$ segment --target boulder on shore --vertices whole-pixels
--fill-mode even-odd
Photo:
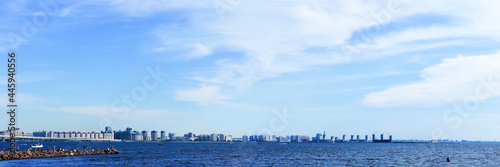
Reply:
[[[121,153],[117,150],[113,149],[109,150],[105,150],[85,151],[77,151],[69,150],[53,152],[53,151],[34,150],[22,151],[0,151],[0,161],[4,160],[25,159],[49,158],[57,157],[72,156],[94,155],[118,154],[120,154]]]

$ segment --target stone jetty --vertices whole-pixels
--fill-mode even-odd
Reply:
[[[48,158],[62,157],[69,156],[74,156],[95,155],[117,154],[121,153],[113,148],[111,149],[99,150],[98,148],[95,150],[87,150],[89,149],[82,150],[78,150],[74,149],[72,150],[61,149],[55,150],[56,149],[51,150],[49,149],[45,151],[46,150],[37,150],[17,151],[0,151],[0,161],[5,160],[26,159]]]

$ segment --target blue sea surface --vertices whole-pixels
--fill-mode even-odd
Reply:
[[[52,146],[71,149],[76,147],[80,149],[84,147],[104,149],[113,147],[123,153],[112,155],[98,155],[65,157],[42,159],[33,159],[0,161],[0,166],[500,166],[500,144],[496,143],[441,144],[411,143],[313,143],[292,143],[288,144],[282,143],[175,143],[171,142],[161,145],[154,143],[117,142],[41,142],[45,147]],[[17,143],[21,149],[27,149],[31,143]],[[6,148],[9,143],[1,142],[0,146]],[[446,162],[446,157],[450,157],[451,162]]]

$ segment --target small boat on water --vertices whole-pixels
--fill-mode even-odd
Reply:
[[[36,145],[32,145],[31,148],[43,148],[43,144],[34,144]]]

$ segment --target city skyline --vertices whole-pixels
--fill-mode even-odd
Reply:
[[[15,133],[17,137],[21,137],[25,136],[32,137],[40,137],[64,139],[94,139],[109,140],[132,141],[164,141],[168,140],[175,141],[231,141],[235,140],[244,142],[251,141],[276,141],[280,142],[284,136],[279,136],[272,134],[258,134],[244,135],[239,138],[230,134],[213,133],[211,134],[200,134],[196,135],[195,133],[189,132],[185,134],[175,136],[175,133],[169,132],[167,136],[166,131],[162,130],[159,136],[157,130],[153,130],[148,134],[147,130],[138,131],[128,127],[124,130],[114,130],[110,127],[105,127],[103,131],[98,131],[86,132],[76,131],[60,132],[47,130],[37,131],[30,133],[21,131],[19,127],[14,132],[4,131],[0,131],[1,135],[9,136],[8,133]],[[300,136],[306,142],[315,142],[329,141],[344,142],[348,141],[353,142],[366,142],[376,140],[382,141],[385,139],[393,140],[392,135],[388,133],[389,138],[384,138],[384,133],[377,134],[376,132],[369,139],[367,134],[363,140],[358,134],[355,140],[352,134],[350,140],[345,136],[348,134],[343,134],[341,139],[339,136],[328,136],[331,138],[327,140],[326,131],[325,129],[322,133],[316,133],[316,137],[302,134],[286,135],[286,139],[289,143],[296,135],[295,139],[298,143]],[[380,134],[380,138],[375,137]],[[221,136],[221,140],[219,140],[219,136]]]
[[[265,133],[279,135],[324,132],[331,134],[349,134],[370,135],[376,132],[395,134],[401,139],[449,139],[494,141],[500,139],[499,111],[500,103],[500,25],[496,18],[500,13],[493,2],[415,1],[312,1],[267,2],[263,1],[190,1],[116,1],[108,0],[77,2],[66,0],[41,2],[35,1],[0,2],[0,21],[9,24],[0,26],[0,50],[6,57],[9,52],[16,52],[17,102],[16,127],[32,132],[47,129],[58,131],[100,131],[108,126],[118,129],[133,127],[137,129],[164,130],[178,134],[193,132],[200,134],[222,133],[236,136]],[[6,71],[2,91],[1,101],[7,104]],[[7,114],[2,114],[0,124],[6,126],[8,122]]]
[[[478,142],[499,142],[496,140],[492,141],[482,140],[478,140],[474,141],[461,139],[448,139],[444,138],[438,139],[408,138],[393,138],[393,135],[388,133],[380,133],[376,132],[370,135],[366,134],[361,135],[359,134],[326,135],[326,130],[321,133],[316,133],[316,135],[300,134],[291,134],[283,135],[267,134],[263,133],[259,134],[245,134],[240,137],[231,134],[213,133],[196,133],[188,132],[184,134],[177,134],[163,130],[159,131],[155,130],[148,131],[148,130],[137,131],[132,128],[128,127],[124,130],[114,130],[110,127],[105,127],[105,129],[101,131],[84,132],[78,131],[67,131],[61,132],[48,130],[44,130],[31,132],[26,132],[22,131],[18,127],[14,132],[18,138],[29,137],[45,137],[49,139],[53,138],[60,139],[79,140],[98,139],[102,141],[114,140],[115,141],[151,141],[155,142],[166,141],[204,141],[243,142],[253,141],[262,142],[325,142],[342,143],[346,142],[351,143],[375,142],[394,142],[399,143],[403,142],[407,143],[424,142],[430,143],[432,142],[441,143]],[[9,136],[10,131],[0,131],[0,135]],[[221,136],[221,140],[217,137],[213,136]]]

